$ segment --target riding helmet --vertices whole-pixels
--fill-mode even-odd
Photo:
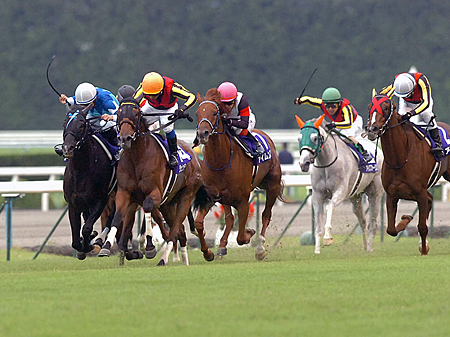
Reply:
[[[219,85],[218,90],[220,92],[221,96],[221,101],[224,102],[229,102],[233,100],[237,97],[237,89],[235,85],[233,83],[229,82],[224,82]]]
[[[338,103],[341,101],[341,97],[342,98],[340,93],[339,90],[333,87],[330,87],[325,89],[322,95],[322,99],[323,103]]]
[[[411,74],[407,73],[402,73],[397,76],[394,81],[394,94],[398,97],[406,97],[413,91],[416,84],[414,77]]]
[[[75,98],[76,104],[80,104],[83,105],[91,103],[97,96],[97,91],[93,84],[86,82],[85,82],[78,85],[75,91]]]
[[[142,87],[144,94],[153,95],[158,94],[162,91],[164,84],[164,80],[163,78],[159,73],[155,72],[150,72],[145,75],[142,81]]]

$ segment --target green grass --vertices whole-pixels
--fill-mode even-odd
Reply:
[[[385,243],[375,242],[373,253],[368,254],[361,249],[361,236],[355,236],[344,246],[344,237],[336,237],[334,246],[322,248],[322,255],[313,255],[313,246],[300,246],[297,238],[283,238],[277,247],[268,249],[266,261],[255,261],[253,248],[229,249],[229,255],[210,263],[204,261],[200,251],[190,250],[190,267],[169,261],[168,267],[156,267],[157,260],[125,261],[125,266],[119,267],[117,256],[106,258],[91,258],[81,261],[68,257],[40,255],[37,260],[31,260],[35,254],[20,250],[12,250],[12,261],[6,262],[4,250],[0,255],[0,336],[76,336],[104,334],[110,336],[166,335],[177,336],[443,336],[449,336],[450,289],[449,285],[450,265],[448,239],[430,239],[430,256],[419,256],[417,238],[403,238],[397,243],[391,238],[385,238]]]

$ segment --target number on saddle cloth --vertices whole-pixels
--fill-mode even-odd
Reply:
[[[266,139],[263,135],[256,133],[251,133],[260,143],[263,146],[264,152],[261,156],[256,156],[256,143],[252,136],[234,136],[236,143],[243,149],[245,154],[254,160],[254,165],[258,165],[262,163],[271,159],[272,157],[271,149]]]
[[[353,143],[345,142],[346,144],[353,152],[358,158],[358,167],[360,172],[365,173],[373,173],[378,172],[377,164],[376,163],[373,154],[368,151],[371,156],[372,156],[372,160],[370,162],[366,163],[365,163],[363,155],[360,152]]]

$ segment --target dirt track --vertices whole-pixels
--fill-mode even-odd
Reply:
[[[36,210],[19,210],[13,209],[12,216],[12,243],[13,247],[31,247],[41,245],[62,214],[64,209],[43,212]],[[267,233],[267,237],[279,237],[300,206],[300,204],[278,204],[274,207],[272,220]],[[350,203],[346,202],[335,210],[333,217],[333,234],[349,234],[356,223],[356,218],[352,213]],[[299,237],[303,232],[311,230],[311,212],[310,205],[305,205],[285,234],[287,236]],[[450,224],[449,214],[450,203],[438,201],[434,206],[434,233],[441,233],[447,231]],[[49,240],[48,245],[71,245],[70,225],[66,213]],[[214,239],[219,225],[211,212],[207,218],[206,224],[207,238]],[[5,225],[5,210],[0,215],[0,249],[5,249],[6,244]],[[413,214],[415,207],[415,203],[403,201],[399,205],[399,214]],[[408,228],[408,232],[414,235],[417,231],[417,215]],[[249,223],[250,228],[256,228],[255,217]],[[98,222],[94,229],[101,229]],[[261,205],[260,212],[264,209]],[[187,235],[191,237],[189,230]]]

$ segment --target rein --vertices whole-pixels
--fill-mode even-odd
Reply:
[[[335,138],[333,137],[331,138],[334,140],[335,150],[335,155],[336,153],[334,160],[330,163],[326,165],[321,166],[317,166],[313,164],[314,167],[319,168],[325,168],[329,167],[334,164],[337,160],[338,158],[337,143]],[[327,136],[324,141],[323,139],[322,145],[320,148],[320,150],[322,150],[326,141],[327,141],[331,133],[331,131],[330,130],[327,134]],[[319,150],[314,158],[317,157],[320,151]]]
[[[205,164],[210,170],[215,171],[221,171],[227,168],[229,166],[231,170],[231,163],[234,155],[233,144],[232,140],[230,136],[226,131],[224,127],[222,126],[224,131],[222,132],[218,132],[217,129],[219,126],[219,118],[216,116],[220,115],[220,110],[219,106],[216,102],[209,100],[205,100],[199,104],[199,108],[202,104],[207,103],[211,103],[215,105],[216,109],[216,110],[213,116],[217,117],[216,118],[216,121],[214,125],[213,124],[208,118],[202,118],[198,123],[196,129],[197,130],[201,123],[205,122],[208,123],[212,130],[211,132],[211,136],[215,134],[222,135],[220,134],[225,134],[228,136],[230,143],[230,159],[228,163],[222,167],[220,168],[213,168],[207,161],[205,156],[204,159]]]

